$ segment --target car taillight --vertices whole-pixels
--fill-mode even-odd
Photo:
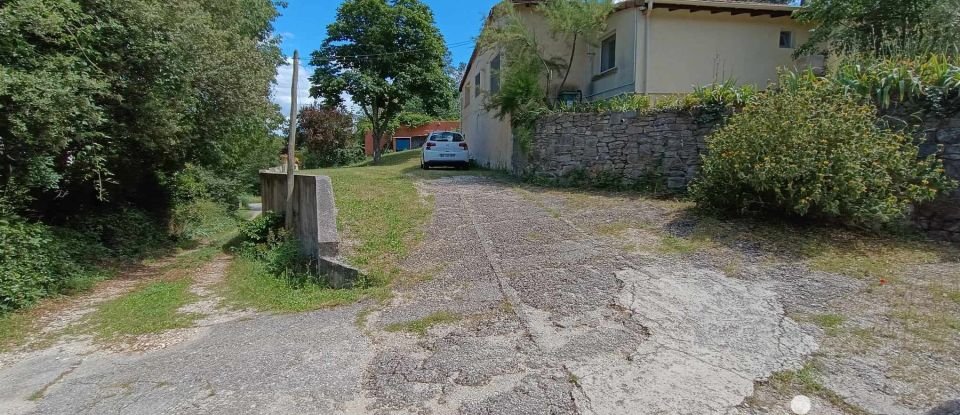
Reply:
[[[468,146],[467,143],[463,142],[462,142],[458,145],[464,150],[468,150]]]
[[[429,149],[437,145],[433,142],[427,142],[426,144],[426,148]]]

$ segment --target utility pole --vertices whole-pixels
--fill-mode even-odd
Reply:
[[[287,153],[287,190],[286,201],[285,224],[286,229],[292,232],[294,227],[293,214],[294,185],[295,177],[295,164],[296,160],[295,156],[296,140],[298,86],[299,53],[295,50],[293,56],[293,64],[289,129],[289,133]]]

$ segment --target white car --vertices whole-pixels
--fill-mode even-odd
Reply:
[[[468,146],[462,134],[456,132],[442,131],[440,132],[433,132],[429,134],[423,147],[421,159],[421,169],[427,169],[437,166],[450,166],[460,168],[469,168],[469,157]]]

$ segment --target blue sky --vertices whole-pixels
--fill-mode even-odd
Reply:
[[[309,60],[309,54],[319,46],[326,36],[326,26],[335,19],[336,9],[341,2],[336,0],[288,0],[288,7],[281,10],[282,14],[275,23],[275,31],[283,40],[282,47],[284,54],[291,58],[295,49],[299,50],[301,56],[301,67],[298,79],[298,100],[300,105],[311,103],[308,97],[309,83],[307,78],[313,71],[302,63]],[[484,18],[497,0],[422,0],[432,8],[437,25],[448,44],[457,44],[474,39],[479,33]],[[281,105],[285,114],[289,114],[292,64],[278,69],[277,84],[274,89],[274,101]],[[473,49],[472,44],[450,48],[454,64],[468,61]]]

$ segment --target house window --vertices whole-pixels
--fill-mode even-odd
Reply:
[[[466,108],[470,105],[470,98],[471,88],[469,84],[464,88],[463,97],[463,107]]]
[[[794,48],[793,34],[791,31],[781,31],[779,35],[779,48]]]
[[[608,37],[601,42],[600,65],[600,71],[601,73],[612,69],[616,67],[616,36],[615,34]]]
[[[500,55],[498,55],[490,62],[490,93],[494,94],[498,92],[500,87]]]
[[[474,82],[475,90],[474,96],[479,96],[481,91],[480,92],[481,80],[481,74],[478,70],[478,72],[475,76]]]

